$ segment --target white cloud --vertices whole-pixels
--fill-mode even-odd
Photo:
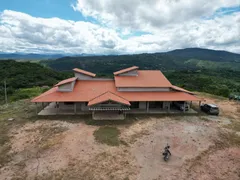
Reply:
[[[170,25],[156,29],[155,29],[153,34],[144,35],[139,37],[133,37],[128,39],[129,44],[142,45],[136,50],[140,52],[145,52],[152,46],[152,49],[150,48],[150,52],[159,51],[166,51],[179,48],[196,47],[227,50],[240,53],[240,22],[239,24],[240,17],[240,13],[236,13],[231,15],[213,19],[207,20],[194,20],[186,22],[186,23]]]
[[[188,1],[174,0],[162,1],[159,6],[155,0],[141,1],[141,3],[137,0],[128,1],[124,0],[119,1],[101,0],[95,1],[91,0],[87,1],[83,0],[79,0],[75,10],[81,11],[84,15],[91,16],[99,20],[101,24],[94,24],[89,22],[79,21],[69,21],[57,18],[37,18],[24,13],[7,10],[3,11],[0,15],[0,51],[7,52],[24,52],[28,53],[37,52],[56,52],[75,53],[79,54],[83,53],[94,54],[118,54],[168,51],[179,48],[198,47],[217,49],[221,49],[240,53],[240,12],[238,12],[212,19],[205,19],[201,18],[210,15],[217,9],[222,6],[227,6],[234,5],[234,1],[230,0],[226,1],[219,1],[217,4],[215,0],[203,3],[200,1]],[[143,31],[149,33],[139,36],[130,36],[137,31]],[[158,8],[162,9],[160,14]]]
[[[108,25],[120,27],[128,27],[134,29],[139,29],[141,30],[146,29],[157,28],[169,24],[186,22],[186,21],[195,19],[204,16],[208,16],[214,13],[218,9],[222,7],[228,7],[240,4],[235,0],[171,0],[109,0],[77,0],[77,2],[73,9],[80,11],[84,16],[90,16],[97,19],[101,22]]]
[[[72,21],[68,21],[56,18],[45,19],[43,18],[36,18],[26,14],[18,12],[6,10],[0,15],[0,47],[2,51],[15,51],[28,52],[34,50],[32,49],[43,51],[47,50],[52,51],[63,51],[67,53],[92,53],[96,54],[101,53],[113,53],[117,52],[117,48],[118,44],[121,40],[118,35],[115,31],[110,29],[104,28],[98,25],[87,22],[80,21],[76,22]]]

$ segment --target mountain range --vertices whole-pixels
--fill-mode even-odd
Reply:
[[[41,63],[54,69],[60,71],[69,71],[76,67],[95,72],[95,73],[110,74],[114,71],[135,65],[140,67],[140,69],[158,69],[163,71],[176,70],[187,70],[208,69],[212,69],[216,70],[225,69],[239,71],[240,69],[240,54],[232,53],[224,51],[219,51],[206,49],[194,48],[188,48],[186,49],[181,49],[163,53],[142,54],[126,55],[90,56],[86,56],[70,57],[70,56],[58,58],[58,59],[50,61],[41,61]]]
[[[239,62],[240,56],[240,54],[233,53],[225,51],[214,50],[198,48],[188,48],[184,49],[179,49],[167,52],[157,53],[151,53],[149,54],[162,55],[166,55],[177,56],[183,58],[194,59],[198,59],[216,61],[220,61],[227,62],[225,61],[235,62]],[[68,56],[73,57],[82,57],[88,56],[86,57],[93,56],[104,56],[105,58],[105,55],[84,54],[68,54],[64,53],[60,54],[48,54],[28,53],[8,53],[0,52],[0,59],[4,59],[27,60],[41,60],[52,59],[56,59]],[[115,56],[119,56],[121,55],[117,55]],[[110,56],[111,58],[111,55],[107,55]],[[125,56],[127,55],[122,55]]]

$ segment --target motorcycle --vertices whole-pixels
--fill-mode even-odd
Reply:
[[[171,153],[169,149],[170,149],[170,147],[168,144],[164,149],[164,150],[163,154],[162,152],[164,161],[168,161],[168,160],[171,155]]]

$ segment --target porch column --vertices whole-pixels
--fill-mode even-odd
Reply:
[[[42,101],[42,109],[44,109],[44,103]]]
[[[76,114],[77,110],[76,101],[74,104],[74,114]]]
[[[169,113],[170,111],[170,102],[168,102],[168,107],[167,108]]]
[[[36,111],[36,115],[38,115],[38,110],[37,103],[35,103]]]
[[[201,101],[199,101],[199,108],[201,105]]]
[[[192,100],[190,103],[190,109],[192,106]]]
[[[57,114],[59,114],[59,106],[58,102],[56,102]]]
[[[147,106],[147,112],[149,112],[149,101],[146,102]]]

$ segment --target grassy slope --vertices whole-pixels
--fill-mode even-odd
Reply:
[[[0,63],[0,103],[3,102],[4,98],[4,87],[3,80],[6,79],[7,85],[7,91],[9,98],[9,100],[16,100],[25,98],[29,98],[33,96],[35,96],[41,93],[46,90],[43,88],[38,88],[43,86],[47,86],[51,87],[52,86],[56,83],[70,76],[69,74],[63,73],[58,72],[51,69],[43,66],[37,63],[25,62],[18,62],[11,60],[1,60]]]
[[[192,59],[190,59],[186,61],[183,63],[187,66],[195,66],[196,68],[203,69],[201,68],[212,70],[222,69],[224,66],[224,69],[228,69],[236,71],[239,71],[240,67],[240,63],[234,62],[220,62],[204,60]]]
[[[0,105],[0,135],[1,133],[0,140],[0,167],[11,160],[11,154],[8,153],[11,147],[10,141],[10,137],[9,132],[13,127],[20,126],[31,120],[35,117],[36,117],[35,112],[35,105],[29,102],[31,101],[27,100],[22,100],[6,105]],[[8,121],[9,118],[14,118],[14,120],[12,121]]]
[[[236,92],[240,92],[240,72],[238,71],[217,71],[204,70],[200,71],[184,71],[166,72],[165,74],[168,79],[174,84],[187,89],[194,91],[205,92],[217,95],[228,97],[229,94],[232,93]]]

